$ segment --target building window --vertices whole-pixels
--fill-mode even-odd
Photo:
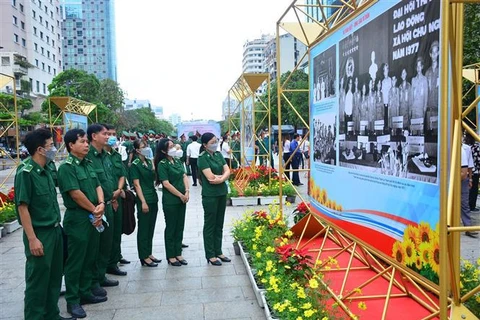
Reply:
[[[53,20],[53,11],[50,11],[50,15]]]
[[[53,72],[54,76],[56,76],[56,69],[54,67]]]
[[[16,25],[17,25],[18,21],[18,20],[16,16],[13,16],[13,24]]]
[[[52,39],[52,47],[55,47],[55,40]]]
[[[51,28],[51,32],[54,33],[55,31],[54,30],[54,26],[52,24]]]
[[[51,73],[51,68],[52,67],[48,66],[48,73]]]
[[[48,21],[45,21],[45,26],[48,30],[49,25]]]
[[[49,14],[48,13],[48,7],[46,6],[44,6],[44,9],[45,13]]]
[[[44,55],[44,49],[45,48],[41,47],[41,54]]]
[[[21,27],[24,31],[25,29],[25,22],[21,21]]]
[[[35,59],[35,64],[38,68],[39,64],[39,60],[37,59]],[[38,90],[37,89],[37,91],[38,91]]]
[[[34,47],[35,51],[38,51],[38,44],[36,43],[34,43]]]
[[[76,22],[76,28],[82,28],[83,27],[82,22]]]
[[[72,39],[68,39],[67,42],[68,45],[73,45],[73,40]]]
[[[43,93],[46,94],[46,85],[47,84],[43,83]]]
[[[54,54],[52,54],[52,58],[55,63],[56,60],[56,55]]]
[[[77,35],[78,37],[82,37],[83,35],[83,31],[79,30],[77,30]]]
[[[1,65],[4,66],[10,66],[10,57],[6,56],[2,57],[1,58]]]
[[[36,14],[35,10],[32,10],[32,15],[33,19],[36,19]]]
[[[43,41],[43,32],[40,32],[40,37]]]
[[[16,6],[16,0],[12,0],[12,6]]]
[[[34,35],[37,35],[37,28],[35,27],[33,27]]]
[[[49,36],[46,36],[46,41],[48,45],[50,41],[50,40]]]
[[[47,51],[47,58],[50,58],[50,51]]]
[[[77,45],[82,45],[83,47],[83,41],[84,40],[80,39],[78,40],[77,41]]]
[[[19,36],[16,34],[14,34],[14,40],[17,44],[19,41]]]
[[[22,12],[24,12],[24,8],[23,4],[21,4],[19,5],[20,9],[20,12],[24,13]]]
[[[22,38],[22,46],[26,47],[26,39]]]
[[[40,9],[42,5],[42,1],[40,0],[38,2],[38,3]]]
[[[42,16],[39,16],[39,20],[41,24],[43,24],[43,20]]]
[[[42,70],[45,70],[45,64],[46,63],[42,62]]]
[[[39,92],[40,90],[40,83],[37,79],[36,84],[36,92]]]
[[[78,48],[77,51],[78,54],[83,54],[84,53],[83,48]]]

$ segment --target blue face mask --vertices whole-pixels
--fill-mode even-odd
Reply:
[[[111,136],[108,138],[108,142],[107,142],[110,147],[116,146],[117,141],[117,137],[115,136]]]

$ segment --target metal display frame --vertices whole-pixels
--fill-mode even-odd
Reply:
[[[324,245],[327,238],[342,248],[333,258],[343,253],[351,254],[348,266],[340,269],[345,272],[340,292],[328,289],[334,300],[353,320],[357,317],[348,308],[347,302],[360,299],[384,299],[384,306],[381,319],[386,319],[389,303],[393,298],[409,296],[430,312],[424,319],[477,319],[462,303],[480,291],[480,285],[463,296],[460,293],[460,232],[471,231],[480,231],[480,226],[470,227],[460,227],[460,204],[461,200],[460,161],[462,129],[468,132],[479,142],[480,138],[465,119],[480,101],[480,95],[464,111],[462,107],[462,74],[463,46],[458,44],[463,44],[463,23],[464,3],[480,3],[480,0],[442,0],[441,13],[442,28],[441,33],[441,71],[440,78],[442,89],[440,99],[445,107],[441,109],[440,116],[443,121],[440,130],[441,139],[448,147],[442,148],[440,159],[441,168],[440,177],[440,244],[441,252],[440,257],[439,286],[406,267],[397,263],[375,248],[329,222],[318,215],[310,214],[291,229],[300,237],[296,248],[303,247],[322,236],[321,246],[312,250],[319,258],[321,253],[330,250]],[[276,34],[277,46],[277,69],[280,70],[281,52],[279,42],[280,28],[289,33],[308,47],[307,55],[313,46],[379,0],[340,0],[341,4],[324,5],[322,0],[317,0],[317,4],[304,4],[294,0],[277,22]],[[388,281],[388,288],[384,295],[369,296],[360,294],[355,296],[345,291],[345,284],[354,271],[364,268],[376,271],[376,275],[363,283],[361,289],[381,277]],[[292,109],[306,126],[308,131],[305,137],[310,134],[309,122],[286,97],[288,79],[282,83],[279,72],[277,73],[279,142],[281,141],[282,103],[286,100],[286,107]],[[316,8],[321,14],[319,21],[307,12],[309,8]],[[364,263],[364,267],[352,267],[353,257]],[[293,22],[283,22],[287,15],[292,13],[297,19]],[[475,64],[476,76],[474,85],[479,85],[478,74],[479,64]],[[417,294],[412,293],[405,284],[410,283],[416,288]],[[329,270],[323,262],[321,266],[323,272],[334,272],[339,270]],[[427,293],[432,293],[439,298],[439,303],[435,302]],[[329,18],[325,13],[327,9],[336,9]],[[293,91],[309,93],[309,87]],[[287,171],[279,160],[280,173]],[[279,150],[280,160],[284,152],[281,144]],[[391,293],[394,287],[400,290],[399,294]],[[304,56],[294,69],[298,70]],[[282,182],[280,182],[280,197],[282,194]]]

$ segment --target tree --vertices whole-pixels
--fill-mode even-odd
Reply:
[[[480,46],[478,45],[480,38],[480,30],[478,27],[480,24],[480,4],[464,4],[464,46],[463,65],[469,65],[480,62]],[[463,105],[466,106],[470,105],[475,99],[475,93],[473,89],[463,98]],[[463,92],[465,95],[472,86],[472,82],[465,79],[463,79]],[[474,113],[472,119],[477,118]]]
[[[118,83],[110,79],[105,79],[100,82],[100,88],[98,96],[98,101],[102,103],[106,106],[113,111],[123,111],[124,93],[120,87]]]
[[[2,105],[10,112],[14,112],[14,97],[12,94],[8,94],[0,93],[0,105]],[[18,113],[19,111],[23,115],[25,111],[31,109],[33,106],[32,101],[29,99],[17,97],[17,103]],[[2,108],[1,110],[0,108],[0,113],[5,113],[6,110]]]
[[[158,133],[163,132],[161,133],[171,134],[174,130],[173,126],[169,122],[165,120],[160,120],[155,118],[155,115],[150,108],[139,108],[141,109],[130,110],[123,112],[119,118],[117,127],[123,130],[128,131],[137,131],[143,133],[147,133],[150,129]]]
[[[285,97],[288,99],[308,125],[309,117],[309,102],[308,91],[306,92],[284,92]],[[285,98],[282,97],[282,122],[285,124],[290,124],[299,127],[304,127],[304,124],[295,112],[290,106]],[[285,89],[308,89],[308,75],[301,70],[296,70],[292,75],[284,88]],[[271,124],[274,125],[278,124],[278,111],[277,88],[278,84],[272,81],[271,86],[270,102],[271,116]],[[290,76],[291,72],[288,72],[281,75],[281,83],[285,84],[286,79]],[[268,96],[269,95],[265,94],[260,98],[266,105]],[[256,120],[258,123],[260,115],[257,115]],[[259,109],[265,108],[262,106],[258,106]]]

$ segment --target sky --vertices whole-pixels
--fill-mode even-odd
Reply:
[[[179,113],[184,121],[195,119],[207,119],[220,120],[222,103],[233,85],[242,73],[243,46],[246,41],[260,38],[262,33],[275,34],[276,23],[293,0],[217,0],[209,1],[187,0],[177,1],[155,0],[117,0],[115,5],[117,50],[118,80],[128,99],[148,99],[153,106],[163,106],[166,118],[173,113]]]

